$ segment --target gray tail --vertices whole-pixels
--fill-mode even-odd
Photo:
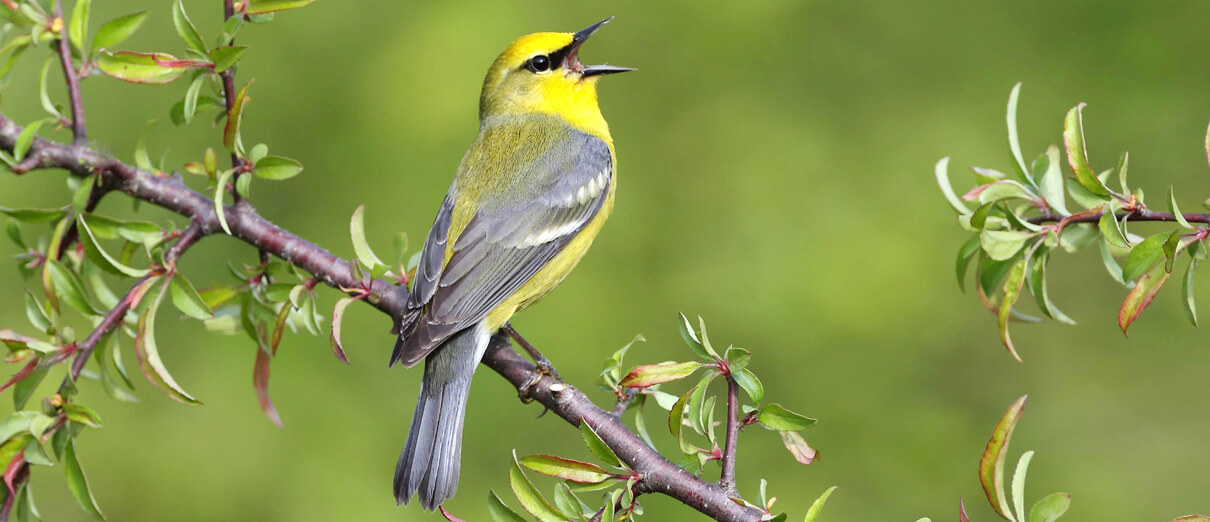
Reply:
[[[464,415],[472,377],[490,337],[477,325],[458,333],[446,341],[426,358],[422,384],[407,440],[396,467],[394,478],[394,490],[397,504],[406,504],[417,494],[424,509],[432,511],[454,495],[458,485]]]

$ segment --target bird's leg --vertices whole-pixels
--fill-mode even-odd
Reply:
[[[524,403],[532,402],[533,398],[530,396],[530,392],[545,375],[562,381],[562,379],[549,360],[541,353],[529,342],[517,332],[509,323],[502,327],[503,331],[529,353],[535,364],[536,370],[532,372],[527,382],[519,388],[519,396]]]

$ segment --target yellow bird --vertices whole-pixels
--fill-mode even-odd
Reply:
[[[423,380],[407,439],[394,474],[394,491],[397,503],[408,503],[417,493],[424,509],[433,510],[455,494],[459,477],[462,431],[470,382],[491,338],[516,313],[545,296],[565,278],[586,252],[612,210],[615,188],[615,153],[609,130],[598,106],[597,81],[603,75],[634,70],[610,65],[584,66],[577,55],[581,45],[611,17],[576,33],[534,33],[516,40],[494,61],[485,78],[480,99],[480,127],[451,184],[424,245],[391,364],[400,362],[408,368],[425,359]]]

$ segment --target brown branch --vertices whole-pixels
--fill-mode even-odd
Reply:
[[[231,112],[235,104],[235,85],[234,81],[235,67],[229,67],[220,74],[223,84],[224,98],[227,117],[231,118]],[[243,174],[240,170],[244,163],[243,159],[241,159],[234,149],[230,152],[231,165],[235,172],[232,178],[232,187],[237,186],[238,179]],[[224,0],[224,21],[228,20],[235,15],[234,0]],[[242,199],[237,189],[232,192],[234,200],[237,202]],[[234,39],[228,44],[230,45],[234,44]]]
[[[86,124],[78,76],[71,55],[70,43],[67,33],[67,24],[64,22],[58,38],[58,53],[66,82],[69,96],[72,114],[72,121],[73,143],[82,144],[87,141]],[[56,17],[62,20],[62,5],[56,4]]]
[[[494,338],[482,362],[519,389],[531,384],[528,395],[574,426],[586,421],[616,454],[642,478],[634,485],[636,493],[658,493],[666,495],[717,520],[756,522],[763,514],[732,501],[733,494],[718,485],[707,482],[670,462],[628,428],[610,411],[603,410],[577,389],[557,378],[545,374],[533,385],[536,367],[510,348],[507,333],[502,333]],[[66,169],[81,175],[99,171],[106,183],[134,198],[159,206],[191,219],[191,226],[201,235],[221,233],[213,201],[188,187],[179,178],[159,177],[85,147],[65,145],[38,138],[33,145],[41,157],[40,166]],[[334,288],[361,288],[364,283],[354,278],[349,262],[261,217],[245,199],[225,208],[224,214],[232,236],[310,272],[319,280]],[[408,293],[407,288],[379,279],[369,282],[370,294],[366,301],[396,320],[404,315]],[[22,128],[0,113],[0,149],[11,151]]]
[[[726,435],[721,463],[722,470],[718,484],[732,496],[738,496],[735,479],[736,455],[737,451],[738,433],[740,422],[738,415],[738,406],[739,402],[738,391],[738,384],[729,373],[726,377],[728,393],[727,398],[727,408]]]
[[[1143,208],[1138,210],[1127,212],[1119,212],[1115,214],[1118,221],[1124,220],[1146,222],[1176,222],[1175,216],[1169,212],[1158,212]],[[1067,217],[1055,214],[1046,214],[1025,219],[1030,223],[1037,224],[1063,221]],[[1066,223],[1097,223],[1102,216],[1104,212],[1095,212],[1068,219]],[[1183,217],[1190,223],[1210,224],[1210,213],[1182,213]]]

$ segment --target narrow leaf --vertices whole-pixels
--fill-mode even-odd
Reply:
[[[209,58],[214,64],[214,73],[221,73],[233,66],[239,61],[243,53],[247,50],[247,46],[239,45],[225,46],[215,48],[209,52]]]
[[[1013,344],[1008,329],[1008,324],[1012,309],[1019,297],[1025,278],[1027,260],[1023,259],[1014,263],[1004,283],[1001,301],[999,305],[997,316],[997,322],[1000,339],[1010,353],[1018,362],[1022,361]]]
[[[494,522],[526,522],[525,519],[506,506],[500,498],[493,491],[489,491],[489,497],[488,502],[489,514]]]
[[[1066,207],[1064,187],[1064,181],[1061,170],[1059,149],[1056,145],[1051,145],[1044,156],[1039,156],[1040,160],[1045,157],[1046,167],[1039,182],[1039,192],[1050,208],[1059,215],[1065,216],[1070,214]]]
[[[165,367],[160,357],[155,337],[155,318],[164,297],[170,291],[166,288],[162,288],[150,306],[143,312],[138,321],[135,348],[140,364],[141,369],[148,380],[165,392],[168,396],[183,403],[193,405],[198,405],[202,403],[182,389]],[[148,279],[145,284],[151,285],[156,279]]]
[[[248,15],[256,15],[303,7],[311,4],[315,0],[251,0],[248,5],[245,11]]]
[[[671,362],[640,366],[633,369],[618,383],[625,387],[642,388],[682,379],[706,365],[693,361],[679,363]]]
[[[204,320],[213,317],[213,312],[188,279],[183,274],[177,273],[170,280],[171,295],[174,306],[186,315],[195,319]]]
[[[177,0],[173,5],[172,16],[174,26],[178,34],[190,48],[199,53],[205,54],[207,50],[203,39],[189,18],[185,10],[181,0]]]
[[[123,41],[136,31],[141,25],[148,15],[148,11],[141,11],[113,19],[103,24],[99,29],[93,41],[93,49],[107,49]]]
[[[206,80],[206,75],[202,73],[196,76],[189,86],[186,92],[183,103],[183,121],[187,123],[191,122],[192,118],[196,114],[199,94]]]
[[[1012,497],[1018,520],[1026,521],[1025,503],[1025,483],[1029,465],[1035,451],[1026,451],[1020,457],[1012,479]]]
[[[77,226],[81,232],[80,238],[85,247],[86,253],[95,264],[107,272],[124,275],[130,277],[142,277],[150,273],[150,269],[139,269],[126,265],[113,257],[100,246],[87,220],[82,216],[77,216]]]
[[[799,433],[795,431],[779,431],[784,446],[793,456],[797,462],[806,465],[811,464],[817,456],[817,451],[810,447]]]
[[[1030,511],[1029,522],[1053,522],[1066,513],[1070,506],[1071,498],[1070,494],[1064,493],[1054,493],[1038,501]]]
[[[804,522],[814,522],[816,518],[822,510],[831,494],[839,487],[837,486],[831,486],[822,494],[816,499],[808,510],[804,519]]]
[[[1003,466],[1011,436],[1022,413],[1028,396],[1021,397],[1011,405],[996,425],[991,437],[980,460],[979,469],[980,481],[986,496],[993,509],[1003,517],[1011,521],[1015,520],[1009,507],[1004,488],[1003,473]]]
[[[271,357],[269,353],[258,347],[256,351],[256,356],[253,375],[253,382],[259,404],[266,417],[272,422],[280,428],[284,427],[279,414],[269,395],[268,388],[270,373],[270,363]]]
[[[1033,258],[1033,267],[1029,275],[1029,282],[1031,291],[1040,310],[1047,316],[1066,324],[1073,325],[1077,323],[1061,311],[1049,299],[1046,277],[1046,267],[1049,261],[1050,249],[1042,248]]]
[[[164,53],[143,53],[120,51],[115,53],[105,52],[101,53],[96,61],[96,65],[101,72],[111,77],[132,83],[153,84],[164,84],[172,82],[181,76],[188,68],[175,57]]]
[[[86,477],[77,457],[74,442],[69,439],[66,445],[63,461],[66,469],[67,485],[73,496],[85,511],[100,520],[106,520],[90,490]]]
[[[71,20],[69,26],[69,38],[71,42],[77,49],[86,50],[86,37],[91,0],[77,0],[73,10]]]
[[[1152,301],[1169,277],[1169,273],[1164,270],[1164,266],[1157,264],[1154,268],[1139,278],[1134,287],[1129,291],[1120,308],[1118,316],[1118,325],[1125,335],[1129,327]]]
[[[1164,256],[1164,245],[1169,235],[1168,233],[1161,233],[1150,236],[1133,248],[1122,266],[1122,275],[1124,280],[1131,281],[1142,275],[1158,263]]]
[[[82,284],[78,278],[58,260],[48,258],[45,263],[45,267],[58,298],[68,305],[86,315],[102,315],[91,303],[87,298]]]
[[[772,403],[762,407],[757,417],[760,423],[772,429],[780,431],[796,431],[810,428],[818,421],[791,411],[776,403]]]
[[[347,307],[358,299],[351,297],[343,297],[336,302],[333,313],[332,322],[332,328],[330,336],[330,342],[333,353],[338,359],[345,364],[350,364],[341,341],[341,336],[343,316]]]
[[[1082,125],[1082,110],[1086,104],[1082,102],[1069,111],[1065,119],[1063,135],[1068,162],[1079,184],[1093,194],[1105,200],[1110,199],[1110,192],[1096,175],[1090,166],[1088,161]]]
[[[587,447],[591,452],[605,463],[611,466],[617,467],[621,467],[622,463],[610,447],[601,439],[593,428],[585,420],[581,420],[580,425],[580,431]]]
[[[231,235],[231,232],[226,220],[225,216],[223,199],[227,190],[227,186],[231,178],[234,174],[234,170],[226,170],[218,175],[215,191],[213,199],[217,217],[222,228],[226,234]]]
[[[1182,299],[1185,304],[1184,310],[1187,318],[1195,327],[1198,326],[1195,298],[1195,285],[1194,274],[1198,266],[1198,259],[1191,259],[1184,275],[1182,289]]]
[[[578,483],[587,484],[594,484],[610,479],[612,475],[599,466],[590,463],[568,459],[551,455],[531,455],[520,459],[519,464],[543,475],[551,476]]]
[[[1168,198],[1169,208],[1178,223],[1182,226],[1189,229],[1195,229],[1195,227],[1188,222],[1181,212],[1177,204],[1174,193],[1174,189],[1172,185],[1169,185],[1168,190]]]
[[[510,485],[522,506],[525,510],[543,522],[565,521],[565,519],[541,494],[523,473],[514,456],[514,462],[510,467],[509,477]]]
[[[1015,164],[1021,177],[1031,185],[1036,185],[1024,161],[1019,141],[1017,125],[1017,108],[1020,90],[1022,83],[1018,82],[1011,90],[1007,106],[1006,119],[1008,138],[1011,153],[1015,161]]]
[[[946,157],[938,161],[935,167],[935,177],[938,185],[946,199],[959,215],[967,215],[971,213],[970,209],[955,193],[949,180],[948,173],[948,164],[950,158]]]
[[[224,144],[227,149],[233,151],[237,151],[237,144],[240,131],[240,126],[243,110],[248,98],[247,95],[249,89],[253,82],[249,81],[240,89],[235,97],[235,102],[228,113],[226,123],[224,129]]]

